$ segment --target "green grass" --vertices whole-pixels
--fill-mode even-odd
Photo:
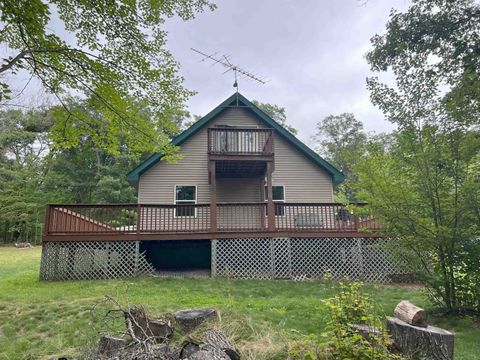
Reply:
[[[245,353],[258,352],[265,358],[269,350],[278,351],[297,334],[321,333],[326,320],[326,311],[321,300],[332,295],[331,283],[322,282],[263,281],[214,279],[171,279],[149,278],[122,280],[55,282],[38,282],[40,248],[26,249],[0,248],[0,359],[25,359],[48,358],[55,355],[73,355],[97,336],[97,329],[92,326],[91,308],[106,295],[124,299],[127,292],[129,304],[143,304],[152,313],[192,307],[216,307],[224,317],[224,323],[241,323],[241,333],[237,336],[240,347]],[[456,359],[466,360],[477,359],[480,353],[480,327],[469,318],[433,318],[433,322],[456,333]],[[422,290],[384,286],[367,286],[368,290],[374,298],[379,308],[387,314],[391,314],[396,304],[404,298],[428,309],[428,304]]]

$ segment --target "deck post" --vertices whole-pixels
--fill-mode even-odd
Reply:
[[[265,176],[262,176],[260,179],[260,201],[264,203],[265,203]],[[265,229],[265,221],[266,211],[265,213],[263,206],[260,211],[260,219],[261,229]]]
[[[216,172],[215,161],[210,161],[209,164],[210,187],[210,228],[211,232],[217,232],[217,207],[216,184]]]
[[[51,212],[52,207],[49,203],[46,208],[45,217],[45,222],[43,231],[43,235],[45,236],[49,235],[50,226]]]
[[[273,231],[275,230],[275,209],[273,201],[273,191],[272,180],[273,166],[272,162],[268,162],[267,165],[267,196],[268,202],[267,206],[268,222],[268,230]]]
[[[140,234],[141,220],[141,206],[138,202],[137,204],[137,213],[136,228],[136,232],[138,236]]]

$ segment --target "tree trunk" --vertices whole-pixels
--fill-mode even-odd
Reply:
[[[453,360],[454,348],[454,335],[448,331],[443,329],[431,326],[424,328],[411,325],[397,318],[389,318],[387,321],[387,329],[394,343],[400,350],[402,354],[407,355],[409,359],[449,360]]]

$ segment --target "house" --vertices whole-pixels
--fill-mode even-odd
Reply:
[[[138,190],[138,204],[52,205],[47,208],[41,274],[42,279],[106,277],[137,273],[141,270],[174,270],[206,269],[214,276],[267,278],[318,277],[330,270],[339,276],[358,276],[385,277],[390,265],[381,250],[365,247],[383,241],[376,232],[378,225],[370,216],[356,214],[351,207],[335,203],[333,196],[334,187],[344,179],[343,174],[239,93],[235,93],[189,128],[172,140],[172,144],[180,146],[181,159],[174,163],[164,161],[161,154],[153,154],[128,174],[128,179]]]

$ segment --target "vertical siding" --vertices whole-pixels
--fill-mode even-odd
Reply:
[[[197,185],[197,203],[209,203],[207,140],[207,129],[203,128],[181,146],[180,153],[185,156],[174,164],[170,164],[164,161],[160,161],[146,172],[140,176],[138,198],[140,203],[151,204],[159,203],[174,204],[174,189],[176,184],[189,185]],[[324,171],[291,146],[275,133],[275,171],[273,177],[274,184],[285,185],[286,202],[333,202],[333,191],[331,177]],[[241,202],[260,201],[259,187],[252,184],[258,184],[258,180],[252,181],[238,180],[237,183],[220,180],[217,183],[217,197],[219,202]],[[254,126],[265,127],[252,112],[246,109],[238,108],[229,108],[209,124],[210,127],[221,124],[236,126]]]

